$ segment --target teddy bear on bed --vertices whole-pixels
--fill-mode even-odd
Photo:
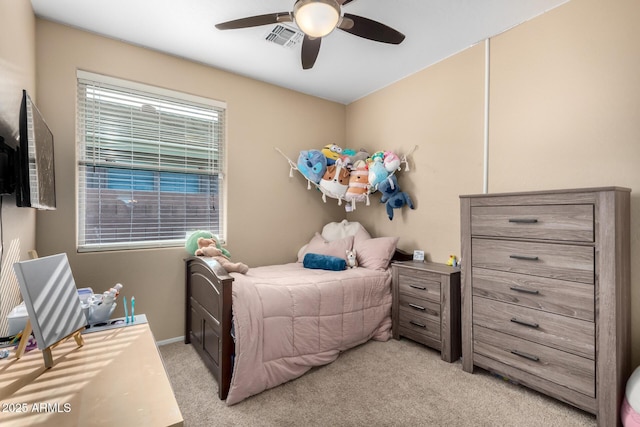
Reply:
[[[195,256],[204,256],[213,258],[228,272],[238,272],[244,274],[248,272],[249,268],[246,264],[239,262],[231,262],[229,258],[224,254],[223,249],[214,237],[209,238],[199,237],[197,240],[198,248],[195,252]]]
[[[190,235],[185,242],[185,248],[190,255],[210,256],[217,260],[227,272],[239,272],[244,274],[248,271],[248,267],[242,263],[234,263],[230,261],[231,255],[228,250],[219,243],[219,238],[208,231],[204,230],[195,230]]]

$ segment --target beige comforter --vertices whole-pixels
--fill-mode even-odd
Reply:
[[[372,339],[386,341],[391,337],[391,271],[380,271],[358,268],[338,272],[332,271],[305,269],[300,262],[282,265],[253,268],[245,275],[233,273],[233,317],[236,341],[234,371],[226,403],[231,406],[250,396],[300,376],[312,367],[326,364],[335,360],[340,352]]]

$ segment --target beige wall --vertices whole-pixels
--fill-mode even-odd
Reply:
[[[397,173],[399,187],[410,195],[417,210],[412,211],[407,208],[394,211],[394,219],[390,221],[383,206],[378,206],[380,195],[374,194],[371,199],[372,206],[357,208],[348,218],[359,221],[376,236],[400,235],[399,248],[409,251],[423,249],[427,259],[438,262],[445,262],[450,254],[459,253],[459,194],[482,192],[484,76],[484,47],[475,46],[448,59],[354,103],[347,106],[347,140],[355,147],[363,147],[371,151],[389,149],[401,155],[409,152],[417,145],[416,151],[408,157],[410,170]]]
[[[554,189],[617,185],[632,188],[631,220],[632,308],[640,305],[640,156],[640,51],[637,45],[640,35],[637,19],[640,15],[640,3],[633,0],[617,0],[606,3],[598,0],[574,0],[490,40],[490,61],[489,192]],[[384,145],[406,150],[415,142],[421,146],[413,156],[415,170],[402,172],[401,187],[417,200],[417,211],[406,211],[391,222],[380,212],[359,210],[349,216],[375,227],[377,234],[399,234],[401,248],[409,250],[422,247],[434,261],[444,262],[450,253],[460,253],[458,194],[482,193],[483,145],[482,123],[483,117],[484,42],[464,51],[347,107],[347,139],[371,149]],[[633,366],[640,364],[640,311],[632,309]]]
[[[103,291],[120,281],[124,286],[124,295],[136,297],[136,311],[147,314],[156,339],[161,340],[184,335],[184,266],[182,261],[186,253],[183,248],[76,254],[75,114],[76,70],[81,69],[225,101],[228,107],[228,172],[226,181],[228,198],[228,248],[235,259],[251,266],[294,261],[298,249],[325,223],[344,218],[343,210],[332,204],[324,205],[315,192],[308,191],[300,176],[289,178],[289,164],[274,148],[278,147],[294,160],[301,149],[345,140],[345,106],[262,83],[174,57],[108,39],[43,20],[36,20],[39,106],[55,136],[56,181],[59,207],[56,211],[39,213],[37,219],[37,250],[43,255],[64,252],[68,254],[78,286],[92,286],[95,291]],[[118,307],[115,316],[123,315],[122,307]]]
[[[637,42],[640,38],[640,29],[637,20],[640,16],[640,3],[633,0],[617,0],[605,3],[597,0],[574,0],[541,18],[515,28],[492,41],[490,190],[498,192],[522,189],[564,188],[615,185],[631,188],[632,361],[634,366],[640,365],[640,311],[633,308],[640,305],[640,53]]]
[[[17,129],[22,90],[26,89],[37,101],[35,87],[35,49],[35,19],[29,1],[0,0],[0,135],[13,145],[18,141]],[[34,210],[16,207],[15,195],[2,196],[1,216],[3,265],[10,269],[13,262],[22,259],[27,259],[27,251],[36,248],[36,214]],[[19,302],[19,292],[16,279],[14,275],[8,283],[3,283],[0,298],[0,326],[5,325],[4,319],[8,311]],[[0,327],[0,334],[7,333]]]

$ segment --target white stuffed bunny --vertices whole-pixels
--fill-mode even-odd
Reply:
[[[350,268],[354,268],[358,266],[355,249],[351,249],[353,250],[346,250],[347,262],[347,266]]]

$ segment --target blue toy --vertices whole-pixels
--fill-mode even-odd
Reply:
[[[409,195],[407,193],[400,191],[395,175],[391,175],[379,184],[378,189],[382,192],[381,203],[386,203],[386,208],[389,219],[393,220],[393,209],[399,209],[406,205],[411,209],[414,209],[414,206]]]
[[[318,150],[302,150],[298,158],[297,165],[298,170],[309,180],[315,183],[319,183],[326,171],[327,167],[327,160],[324,154]]]
[[[375,161],[369,164],[369,168],[368,179],[371,190],[371,192],[375,192],[380,184],[385,181],[385,180],[389,175],[388,171],[385,168],[382,161]]]

